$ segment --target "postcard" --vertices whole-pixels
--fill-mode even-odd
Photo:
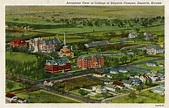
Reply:
[[[26,107],[92,107],[105,107],[109,108],[116,107],[135,108],[150,107],[169,107],[168,102],[168,86],[166,82],[168,82],[167,63],[167,45],[168,41],[167,36],[168,32],[167,29],[168,27],[167,2],[158,0],[159,1],[139,0],[141,1],[130,0],[122,1],[118,0],[92,1],[79,0],[57,1],[47,0],[49,1],[28,1],[24,2],[18,1],[2,2],[1,12],[3,13],[1,18],[2,22],[1,29],[2,36],[0,41],[1,45],[2,65],[0,67],[2,69],[1,76],[2,91],[1,95],[2,99],[1,105],[5,108]]]

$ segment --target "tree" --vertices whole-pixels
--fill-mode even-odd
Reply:
[[[14,86],[12,82],[7,82],[7,86],[6,84],[7,88],[9,88],[10,92]]]
[[[79,91],[79,95],[80,94],[83,96],[87,95],[88,93],[83,90],[80,89]]]
[[[140,95],[140,93],[143,88],[143,86],[142,85],[138,85],[136,88],[136,89],[139,93]]]
[[[129,94],[129,98],[131,98],[133,103],[134,103],[134,101],[137,97],[135,92],[133,91]]]

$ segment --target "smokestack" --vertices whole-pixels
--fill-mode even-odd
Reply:
[[[66,41],[65,32],[64,35],[64,46],[66,46]]]

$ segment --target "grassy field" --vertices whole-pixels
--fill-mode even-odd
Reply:
[[[164,103],[164,96],[160,95],[161,94],[152,93],[148,91],[144,92],[139,95],[138,94],[136,99],[134,99],[134,103]],[[116,99],[111,101],[113,103],[133,103],[133,100],[127,96],[124,96],[126,97]]]
[[[142,68],[149,69],[154,72],[159,71],[163,71],[165,69],[162,67],[157,66],[155,67],[145,65],[147,64],[142,64],[140,65],[136,65],[136,67],[141,67]]]
[[[60,18],[71,18],[75,16],[78,18],[84,17],[85,18],[97,18],[98,16],[101,18],[122,18],[120,19],[126,18],[145,17],[152,17],[157,15],[162,16],[164,16],[164,7],[162,6],[75,6],[77,7],[71,6],[6,6],[6,15],[7,15],[6,19],[9,20],[13,19],[14,18],[23,17],[21,18],[25,20],[30,19],[35,20],[39,20],[42,18],[38,16],[44,16],[48,18],[48,19],[55,15],[55,17]],[[30,20],[28,20],[28,22],[33,22]],[[10,17],[14,15],[16,16],[14,17]],[[36,15],[34,14],[35,12],[36,14]],[[126,13],[127,11],[127,15]],[[20,11],[21,10],[23,11]]]
[[[7,87],[8,83],[12,83],[13,85],[13,89],[12,87],[11,91],[18,89],[21,89],[22,88],[21,84],[13,81],[6,80],[6,89],[5,90],[6,92],[10,92],[10,89]]]
[[[47,91],[40,90],[38,91],[31,92],[27,93],[25,93],[15,94],[19,97],[24,98],[28,100],[28,102],[35,103],[81,103],[80,101],[73,99],[69,98],[59,95],[47,92]]]
[[[28,54],[19,52],[12,52],[10,55],[10,52],[6,52],[6,59],[15,60],[23,63],[24,62],[32,61],[36,60],[36,57],[33,55]]]

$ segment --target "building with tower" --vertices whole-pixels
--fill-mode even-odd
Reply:
[[[69,48],[66,44],[66,37],[64,32],[64,45],[62,49],[60,49],[60,51],[58,53],[59,56],[62,57],[67,56],[74,57],[74,54],[72,50],[72,46],[70,47]]]

